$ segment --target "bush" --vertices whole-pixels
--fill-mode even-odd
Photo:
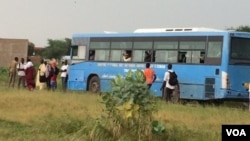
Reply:
[[[8,70],[6,68],[2,68],[1,66],[0,71],[0,79],[1,77],[0,81],[0,85],[6,84],[8,81]]]
[[[105,93],[102,97],[102,103],[105,104],[105,116],[98,120],[97,124],[93,130],[92,139],[94,132],[107,132],[112,135],[115,140],[120,140],[125,138],[130,137],[129,140],[141,140],[152,137],[152,129],[151,125],[153,112],[156,111],[156,98],[151,92],[148,88],[145,82],[145,78],[143,72],[140,70],[134,71],[136,72],[129,71],[125,77],[118,75],[111,81],[112,91]],[[100,131],[101,126],[104,130]],[[101,133],[94,133],[99,134]]]

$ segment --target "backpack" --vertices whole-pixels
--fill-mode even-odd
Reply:
[[[177,85],[178,83],[177,74],[174,72],[167,71],[170,73],[168,74],[170,74],[168,83],[173,86]]]

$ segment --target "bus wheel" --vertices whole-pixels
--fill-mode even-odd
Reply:
[[[93,76],[93,78],[92,76],[89,82],[89,85],[88,90],[91,92],[98,93],[100,90],[100,81],[98,77],[97,76]]]

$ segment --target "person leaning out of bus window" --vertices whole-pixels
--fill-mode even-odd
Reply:
[[[151,55],[150,51],[145,51],[144,63],[145,62],[151,62]]]
[[[94,50],[90,50],[89,53],[89,60],[94,60],[95,58],[95,51]]]
[[[146,68],[144,69],[144,73],[146,81],[147,84],[149,89],[150,89],[152,85],[155,81],[157,77],[153,69],[151,68],[150,67],[150,63],[146,63]]]
[[[123,53],[123,59],[126,63],[127,62],[131,61],[131,51],[125,51],[127,52]]]
[[[181,62],[186,63],[186,53],[182,54],[181,58]]]

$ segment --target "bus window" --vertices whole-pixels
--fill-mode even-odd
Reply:
[[[111,44],[111,48],[114,49],[124,49],[124,48],[128,49],[132,49],[132,42],[131,41],[125,42],[123,42],[119,41],[121,42],[116,41],[112,41]]]
[[[221,56],[221,42],[209,42],[208,44],[207,53],[207,57],[212,58],[220,58]]]
[[[90,42],[90,49],[105,49],[103,48],[108,49],[110,46],[110,42],[108,42],[102,41],[104,42],[99,41],[97,42]]]
[[[177,49],[178,47],[178,42],[176,41],[157,41],[155,42],[154,43],[154,49]]]
[[[72,46],[72,62],[75,62],[73,63],[78,62],[85,60],[86,50],[86,46]]]
[[[156,59],[155,62],[162,62],[167,63],[165,62],[170,63],[176,63],[177,61],[177,57],[175,57],[179,54],[178,53],[177,51],[171,51],[161,50],[157,50],[155,56],[156,56],[155,59]]]
[[[155,62],[155,57],[156,59],[155,52],[154,50],[151,55],[152,55],[152,62]]]
[[[132,53],[131,48],[132,50],[132,38],[122,37],[118,37],[120,38],[112,38],[111,42],[110,61],[131,61]],[[126,50],[124,51],[120,49],[122,49],[128,49],[130,50]]]
[[[77,56],[78,56],[78,46],[72,46],[72,57]]]
[[[204,50],[205,48],[205,43],[207,42],[203,41],[181,41],[180,44],[180,49],[193,49],[191,50],[196,49],[200,49]]]
[[[135,55],[134,55],[132,60],[134,61],[132,62],[151,62],[151,60],[154,61],[154,54],[150,52],[152,51],[148,50],[144,51],[146,50],[134,50],[134,54],[137,54]]]
[[[135,41],[134,44],[134,49],[152,49],[152,41]]]
[[[234,37],[233,36],[231,40],[230,55],[230,64],[240,64],[244,63],[248,64],[250,63],[249,59],[250,61],[250,54],[249,56],[250,48],[250,39],[248,38]]]
[[[133,59],[133,62],[143,62],[144,60],[144,50],[134,50],[134,52],[135,56],[134,54],[132,61]]]
[[[194,64],[204,63],[205,56],[205,52],[199,51],[180,51],[178,55],[178,62],[181,63],[196,63]]]
[[[199,37],[191,38],[192,37],[188,38],[183,38],[180,42],[180,46],[181,52],[180,50],[179,55],[178,62],[183,63],[187,63],[200,64],[202,61],[204,64],[204,57],[201,55],[204,55],[206,42],[206,38],[202,37],[197,38]]]
[[[222,42],[216,41],[214,42],[210,42],[208,43],[207,56],[209,58],[221,58],[221,54],[222,48],[221,50],[222,46]]]
[[[204,63],[206,64],[210,64],[217,65],[221,64],[222,51],[223,41],[223,37],[219,36],[213,36],[215,37],[210,36],[212,37],[209,36],[208,38],[207,49],[206,51]]]
[[[94,58],[95,61],[108,61],[109,59],[109,53],[110,43],[110,39],[108,38],[92,38],[90,42],[90,47],[89,45],[90,51],[94,51],[94,55],[92,54],[89,54],[89,60]],[[91,56],[90,55],[91,55],[93,56]],[[92,57],[92,58],[90,58],[91,57]]]
[[[122,56],[121,58],[122,54],[122,50],[111,50],[110,62],[111,61],[121,61],[121,60]]]
[[[108,61],[109,59],[109,50],[96,50],[95,53],[95,60],[98,61]]]
[[[186,63],[191,63],[192,57],[192,51],[187,51],[186,54]]]
[[[200,51],[192,51],[192,59],[191,63],[199,64],[200,62],[201,55]]]

